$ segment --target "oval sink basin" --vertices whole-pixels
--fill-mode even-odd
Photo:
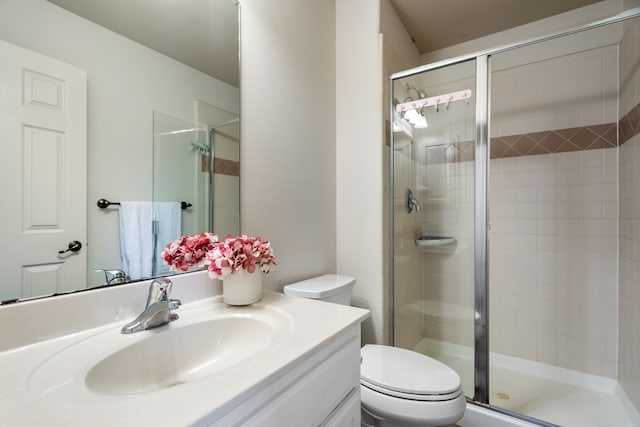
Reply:
[[[68,399],[69,393],[76,399],[102,398],[168,391],[182,384],[186,387],[208,377],[228,381],[242,372],[243,367],[259,364],[287,343],[294,328],[291,316],[273,305],[255,304],[251,307],[235,308],[222,303],[221,298],[208,305],[182,308],[178,311],[180,318],[170,324],[128,335],[120,334],[121,324],[116,324],[76,342],[50,356],[34,370],[29,380],[29,389],[36,395],[53,402]]]
[[[131,394],[148,392],[170,387],[208,376],[242,362],[269,345],[275,334],[274,328],[264,321],[253,318],[227,317],[200,322],[169,330],[151,336],[126,347],[110,355],[95,365],[86,375],[85,383],[88,388],[98,393],[109,395]]]

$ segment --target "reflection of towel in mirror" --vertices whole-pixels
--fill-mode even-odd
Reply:
[[[126,273],[130,280],[136,280],[145,277],[150,277],[152,272],[154,251],[153,250],[153,229],[152,225],[153,217],[153,202],[132,201],[128,202],[123,201],[120,205],[119,213],[120,235],[120,246],[122,269]]]
[[[156,235],[155,252],[155,262],[153,276],[164,275],[170,273],[169,267],[162,261],[161,253],[165,246],[181,236],[181,219],[182,211],[180,202],[154,202],[154,221]]]

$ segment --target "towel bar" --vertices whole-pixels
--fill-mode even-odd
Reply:
[[[102,209],[104,209],[110,206],[111,205],[120,205],[120,202],[111,202],[106,199],[102,198],[97,201],[97,206]],[[181,202],[181,209],[186,209],[193,206],[192,204],[184,201]]]

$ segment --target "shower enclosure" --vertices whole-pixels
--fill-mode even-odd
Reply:
[[[468,401],[544,425],[555,424],[566,426],[637,425],[640,375],[640,341],[633,327],[639,322],[640,295],[634,285],[640,278],[636,250],[640,232],[636,222],[640,208],[637,176],[640,122],[640,10],[635,9],[606,20],[542,38],[394,74],[391,79],[393,134],[391,174],[392,182],[392,345],[418,351],[443,362],[459,372]]]

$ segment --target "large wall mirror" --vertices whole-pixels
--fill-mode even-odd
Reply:
[[[0,233],[5,250],[0,262],[0,300],[5,303],[125,282],[117,270],[124,270],[127,282],[171,273],[158,262],[157,253],[172,236],[209,231],[222,235],[239,233],[239,6],[232,0],[2,0],[0,4],[0,143],[0,171],[4,179]],[[152,216],[151,231],[138,219],[150,212]],[[134,253],[143,245],[141,260]],[[151,232],[153,244],[143,243]]]

